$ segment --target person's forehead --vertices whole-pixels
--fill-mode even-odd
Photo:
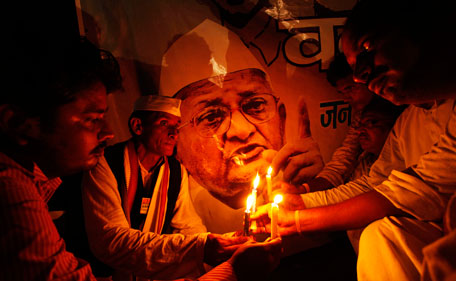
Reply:
[[[171,121],[179,121],[180,119],[180,117],[174,115],[166,112],[156,111],[151,111],[149,115],[148,114],[147,119],[151,119],[154,121],[165,119]]]
[[[101,82],[97,82],[89,88],[82,90],[75,95],[75,102],[68,105],[78,109],[83,113],[102,113],[106,112],[107,108],[107,94],[105,86]]]
[[[188,91],[186,96],[183,101],[182,107],[185,108],[189,106],[192,107],[201,103],[210,103],[213,101],[226,102],[238,100],[250,95],[256,94],[273,93],[269,83],[265,78],[266,77],[253,73],[245,73],[237,72],[226,75],[221,83],[218,83],[212,79],[207,79],[204,81],[200,81],[192,90]]]

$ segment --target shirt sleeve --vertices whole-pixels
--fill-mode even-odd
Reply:
[[[336,204],[354,197],[364,193],[372,189],[368,182],[368,178],[364,175],[362,178],[346,183],[348,184],[343,185],[327,190],[302,194],[301,197],[303,201],[306,208],[311,208],[330,205]]]
[[[119,270],[132,273],[138,276],[157,279],[167,279],[180,277],[195,273],[195,269],[200,269],[200,274],[204,272],[203,262],[204,248],[208,233],[189,235],[176,234],[168,235],[161,235],[150,232],[144,232],[130,228],[122,208],[116,180],[104,158],[102,158],[97,166],[92,170],[84,174],[83,181],[83,204],[86,227],[91,249],[98,258],[105,263]]]
[[[422,220],[440,220],[443,216],[445,207],[450,196],[456,189],[456,172],[455,168],[456,158],[456,117],[455,108],[453,105],[453,110],[444,132],[439,138],[436,144],[433,145],[429,151],[421,156],[416,164],[411,167],[420,178],[399,171],[393,171],[387,181],[376,187],[376,190],[387,198],[398,208]]]
[[[335,150],[331,158],[331,159],[317,176],[324,178],[330,182],[334,186],[338,186],[345,183],[345,182],[350,175],[356,165],[357,160],[361,152],[361,148],[359,142],[359,135],[357,131],[354,127],[354,124],[349,129],[345,138],[341,146]],[[359,115],[354,119],[353,124],[359,122]]]
[[[393,169],[400,170],[404,170],[405,166],[398,143],[397,131],[400,121],[398,120],[389,135],[378,158],[374,163],[371,168],[368,175],[339,186],[328,190],[310,193],[301,195],[304,203],[307,208],[317,207],[339,203],[346,200],[354,197],[371,190],[376,186],[380,184],[387,179]]]
[[[175,208],[175,212],[171,222],[171,225],[175,231],[184,234],[189,234],[202,233],[207,231],[206,227],[203,224],[201,219],[196,212],[194,207],[190,196],[189,187],[188,174],[184,166],[181,165],[181,169],[182,179],[181,185],[180,192],[178,196]]]
[[[7,180],[0,177],[0,219],[2,223],[2,228],[0,238],[0,280],[96,280],[88,263],[82,260],[75,258],[73,254],[65,250],[65,243],[58,233],[48,211],[45,203],[38,193],[32,182],[18,183],[15,179]]]

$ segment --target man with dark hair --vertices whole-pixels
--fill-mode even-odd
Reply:
[[[396,104],[410,104],[396,122],[377,161],[373,165],[368,176],[327,191],[307,194],[301,196],[307,209],[285,212],[278,218],[282,228],[282,234],[312,231],[352,229],[367,226],[361,235],[358,262],[358,280],[417,280],[421,278],[452,279],[455,275],[454,248],[456,244],[456,229],[451,221],[442,228],[441,222],[453,217],[455,204],[448,205],[450,197],[455,198],[456,176],[454,165],[456,158],[456,108],[455,58],[454,54],[455,22],[454,9],[445,1],[383,0],[365,0],[358,3],[347,21],[342,38],[342,44],[347,60],[354,70],[354,80],[367,85],[370,90]],[[432,34],[440,39],[438,46],[422,34]],[[423,25],[423,18],[433,13],[439,16]],[[452,258],[445,254],[445,246],[453,250]],[[262,210],[258,216],[266,216],[266,210]],[[435,246],[433,251],[423,251],[429,247]],[[433,275],[423,274],[426,269]]]
[[[83,199],[87,233],[91,247],[95,255],[103,261],[124,274],[129,272],[160,278],[175,276],[183,276],[202,268],[198,266],[198,257],[202,254],[197,251],[206,241],[206,230],[194,209],[188,192],[188,177],[186,169],[172,156],[178,136],[178,128],[180,124],[180,100],[156,95],[147,95],[139,98],[135,103],[129,122],[129,128],[132,135],[132,139],[107,148],[104,157],[96,167],[84,175],[83,184]],[[144,238],[179,232],[183,234],[199,234],[185,240],[186,247],[178,246],[182,237],[176,236],[168,242],[173,248],[163,252],[153,240]],[[148,261],[159,253],[163,256],[176,256],[180,261],[180,265],[165,271],[163,264]],[[110,247],[112,240],[124,241]],[[138,240],[136,247],[131,244]],[[189,250],[190,244],[194,250]],[[125,231],[118,231],[124,227]]]
[[[120,86],[120,75],[116,62],[110,54],[100,50],[84,39],[66,44],[61,42],[58,48],[50,42],[25,33],[15,35],[22,37],[13,43],[15,49],[9,53],[5,83],[8,90],[2,94],[0,105],[0,168],[0,215],[2,223],[2,234],[0,240],[0,280],[42,280],[59,279],[85,280],[94,279],[88,263],[78,259],[65,250],[65,244],[59,235],[48,212],[46,203],[60,184],[59,177],[94,167],[103,153],[104,148],[113,136],[104,119],[107,108],[106,95]],[[25,44],[25,38],[34,44]]]
[[[95,280],[88,263],[79,259],[65,250],[65,244],[58,232],[49,213],[47,203],[61,182],[59,177],[69,175],[93,168],[102,157],[108,140],[114,137],[105,120],[108,93],[121,87],[121,79],[117,62],[108,52],[102,51],[86,40],[52,41],[40,33],[29,32],[32,28],[13,25],[16,29],[6,54],[4,92],[0,98],[0,217],[2,224],[0,240],[0,280]],[[207,278],[211,280],[233,280],[236,274],[239,279],[251,277],[250,267],[256,268],[253,272],[264,272],[264,266],[272,269],[277,265],[281,244],[279,239],[264,243],[246,243],[240,246],[230,244],[232,238],[207,239],[206,259],[215,263],[228,259],[235,250],[234,255]],[[168,236],[159,237],[162,246],[167,247]],[[152,262],[165,262],[173,253],[169,251],[170,255]],[[185,236],[179,235],[180,240],[185,240]],[[259,255],[261,259],[251,259]]]

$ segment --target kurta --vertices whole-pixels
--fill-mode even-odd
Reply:
[[[97,166],[92,170],[84,175],[83,182],[83,203],[86,227],[90,245],[93,252],[103,262],[121,271],[148,278],[163,279],[168,279],[186,276],[194,277],[200,275],[204,272],[203,261],[203,254],[207,233],[198,233],[206,231],[195,211],[189,197],[188,188],[188,178],[186,170],[181,165],[181,188],[175,208],[171,226],[180,232],[186,234],[160,235],[154,232],[155,211],[156,193],[159,189],[155,188],[146,221],[150,222],[148,228],[142,231],[131,228],[123,211],[121,199],[116,180],[105,158],[101,158]],[[163,174],[161,169],[156,183],[160,183]]]
[[[307,208],[337,203],[373,189],[385,196],[394,205],[414,218],[398,217],[388,217],[374,222],[367,226],[361,237],[358,264],[358,280],[417,280],[422,272],[422,248],[442,236],[442,230],[438,224],[442,219],[449,198],[456,189],[456,114],[455,101],[451,99],[436,103],[430,110],[410,105],[398,119],[389,136],[378,159],[372,167],[369,175],[330,190],[301,195]],[[408,167],[412,168],[419,177],[415,177],[402,172]]]
[[[335,187],[345,183],[353,172],[358,162],[362,149],[359,143],[359,133],[356,128],[360,121],[361,117],[361,112],[355,112],[353,116],[353,121],[341,146],[335,150],[330,160],[324,167],[317,176],[327,180]]]

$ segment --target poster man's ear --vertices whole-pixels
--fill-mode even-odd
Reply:
[[[142,134],[143,132],[143,128],[142,121],[140,118],[136,117],[132,117],[129,122],[130,128],[133,133],[138,136]]]
[[[14,106],[10,105],[0,105],[0,131],[5,135],[12,141],[20,146],[24,146],[28,144],[31,139],[36,139],[41,135],[40,121],[38,117],[31,117],[27,115],[24,111]]]

